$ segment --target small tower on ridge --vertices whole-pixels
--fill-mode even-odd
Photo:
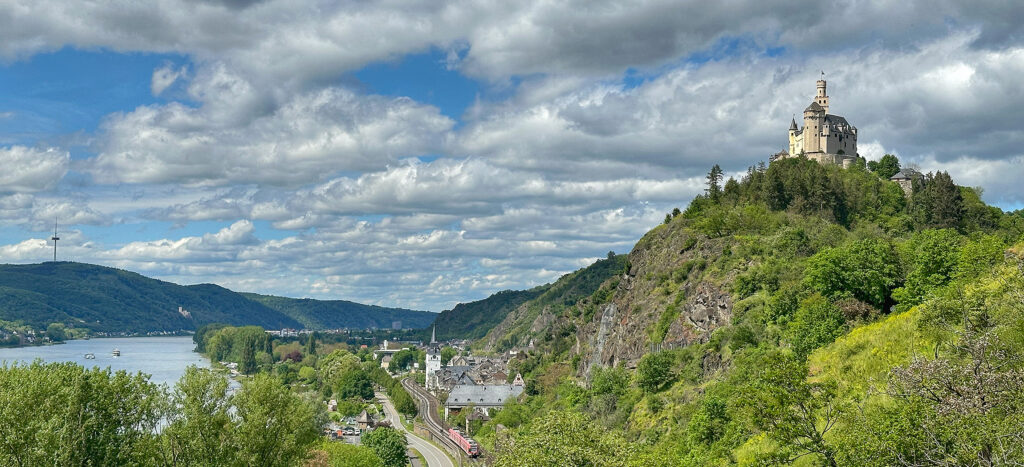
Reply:
[[[51,239],[54,243],[54,248],[53,261],[56,262],[57,260],[57,241],[61,239],[57,236],[57,222],[55,219],[55,224],[54,233],[53,237]]]

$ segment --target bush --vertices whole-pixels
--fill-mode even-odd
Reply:
[[[636,369],[635,378],[638,386],[648,392],[658,392],[675,380],[675,375],[672,367],[674,363],[674,359],[671,353],[667,352],[658,352],[648,354],[641,358]]]
[[[882,239],[870,238],[850,243],[841,247],[823,250],[810,258],[805,271],[805,284],[825,296],[834,299],[852,297],[875,306],[881,307],[889,297],[891,289],[899,279],[900,271],[894,259],[896,255],[891,245]]]
[[[804,359],[814,350],[832,342],[845,331],[845,321],[839,309],[820,295],[813,295],[802,302],[789,326],[790,341],[797,356]]]

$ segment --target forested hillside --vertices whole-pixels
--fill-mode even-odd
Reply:
[[[0,265],[0,320],[27,325],[35,329],[45,329],[49,323],[60,323],[69,328],[83,328],[93,332],[132,333],[190,331],[208,323],[221,323],[239,326],[254,325],[272,329],[308,327],[314,329],[349,327],[356,328],[390,328],[393,320],[402,320],[406,327],[426,327],[436,315],[426,312],[385,308],[340,301],[301,300],[267,296],[242,294],[211,284],[184,286],[149,278],[133,272],[89,264],[66,262],[49,262],[39,264],[17,265]],[[184,308],[189,316],[179,314],[178,307]]]
[[[496,293],[485,299],[467,303],[460,303],[451,310],[446,310],[439,313],[435,321],[437,338],[443,340],[455,338],[466,339],[474,339],[482,337],[491,329],[503,320],[506,315],[523,303],[543,293],[550,285],[542,285],[529,290],[519,291],[506,290]]]
[[[400,321],[403,329],[416,329],[427,328],[438,315],[431,312],[368,305],[342,300],[330,300],[298,299],[249,293],[241,293],[244,297],[283,313],[299,322],[306,328],[315,330],[345,328],[359,328],[364,329],[373,328],[390,329],[394,321]]]
[[[18,265],[0,265],[0,320],[21,321],[34,327],[44,327],[49,323],[58,322],[70,327],[86,328],[92,331],[140,333],[158,331],[193,330],[204,324],[218,322],[239,325],[253,324],[272,329],[301,326],[294,319],[224,288],[210,284],[183,286],[153,279],[128,271],[81,263],[50,262],[38,264]],[[192,314],[190,318],[178,313],[179,305]]]
[[[604,281],[621,273],[626,261],[626,255],[615,255],[610,253],[608,258],[596,262],[590,266],[562,276],[555,282],[522,291],[502,291],[482,300],[460,304],[452,309],[441,312],[435,321],[437,338],[442,340],[454,338],[475,339],[487,336],[506,336],[520,331],[522,326],[528,326],[548,307],[562,308],[574,305],[578,300],[593,294]],[[507,348],[512,342],[507,340],[501,344]]]
[[[628,264],[589,295],[567,306],[528,301],[518,308],[540,310],[532,315],[509,315],[483,342],[495,350],[535,342],[536,347],[511,364],[527,376],[529,398],[506,409],[475,433],[486,444],[494,443],[493,426],[511,427],[515,444],[499,452],[500,465],[522,465],[523,460],[571,452],[596,465],[704,465],[745,464],[854,465],[1001,464],[1024,461],[1021,409],[1024,405],[1024,257],[1024,216],[984,205],[975,189],[956,186],[948,173],[928,174],[915,181],[910,197],[896,184],[860,165],[844,169],[795,158],[751,168],[741,180],[722,180],[720,170],[709,172],[707,191],[643,237],[629,255]],[[566,450],[543,450],[550,445],[566,445]]]

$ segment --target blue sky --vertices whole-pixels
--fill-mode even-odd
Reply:
[[[1008,210],[1022,208],[1024,101],[1024,19],[1017,4],[976,5],[965,2],[743,2],[722,6],[714,2],[492,1],[327,3],[313,1],[197,2],[168,0],[149,5],[81,4],[58,0],[25,2],[0,20],[0,167],[0,262],[45,262],[53,252],[47,240],[55,218],[61,223],[61,258],[120,267],[179,283],[214,282],[236,290],[335,299],[439,311],[504,289],[533,287],[588,264],[610,251],[627,252],[642,234],[700,191],[707,168],[716,163],[735,176],[785,146],[789,118],[806,107],[821,69],[827,72],[833,112],[844,116],[860,129],[859,153],[872,160],[890,152],[923,170],[947,170],[962,185],[983,187],[986,201]]]

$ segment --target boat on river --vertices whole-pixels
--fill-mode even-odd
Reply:
[[[86,353],[84,356],[85,359],[94,359],[96,358],[94,354],[92,353]]]
[[[115,357],[119,357],[121,354],[120,350],[116,348],[115,348],[112,353],[113,356]]]

